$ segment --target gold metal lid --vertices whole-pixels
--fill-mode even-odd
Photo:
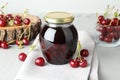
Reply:
[[[51,12],[47,14],[46,14],[44,18],[46,22],[51,23],[59,24],[70,23],[74,20],[74,16],[70,13],[66,12]]]

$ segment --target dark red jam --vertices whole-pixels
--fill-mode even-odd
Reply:
[[[42,29],[40,37],[40,41],[41,47],[43,54],[47,61],[48,62],[52,64],[64,64],[68,63],[75,53],[77,45],[78,36],[76,28],[75,29],[74,25],[67,25],[63,27],[64,26],[61,26],[57,25],[57,27],[47,26],[49,25],[44,25],[43,29]]]

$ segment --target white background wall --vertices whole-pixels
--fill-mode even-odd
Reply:
[[[23,12],[23,9],[24,11],[27,7],[30,11],[30,13],[36,14],[40,15],[39,14],[43,12],[54,11],[67,11],[75,13],[91,13],[100,12],[104,11],[104,10],[109,3],[111,6],[115,5],[116,7],[120,9],[120,0],[0,0],[0,6],[6,3],[7,2],[9,3],[7,7],[6,6],[5,11],[12,13],[17,12]]]

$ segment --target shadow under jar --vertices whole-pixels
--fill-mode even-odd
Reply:
[[[44,19],[46,23],[43,27],[41,33],[40,38],[39,36],[40,40],[40,43],[42,51],[43,54],[48,63],[59,65],[68,63],[75,53],[77,45],[78,38],[78,34],[76,29],[72,23],[74,19],[74,16],[72,14],[65,12],[51,12],[47,14],[46,14],[44,18]]]

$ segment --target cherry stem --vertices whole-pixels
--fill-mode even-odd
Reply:
[[[30,23],[29,32],[27,40],[31,39],[30,38],[31,30],[31,25]]]
[[[96,17],[98,17],[98,12],[96,12]]]
[[[111,9],[110,7],[111,11],[110,9],[111,13],[112,13],[112,12],[115,7],[114,5]]]
[[[78,55],[76,55],[74,60],[76,60],[77,56],[78,58],[81,57],[79,51],[80,53],[81,48],[80,41],[78,41],[77,46],[76,52],[74,52]]]
[[[29,27],[27,26],[23,33],[20,35],[19,39],[20,41],[22,37]]]
[[[112,21],[112,19],[109,24],[109,27],[111,25]]]
[[[10,44],[16,41],[17,40],[14,40],[7,42],[7,44]]]

